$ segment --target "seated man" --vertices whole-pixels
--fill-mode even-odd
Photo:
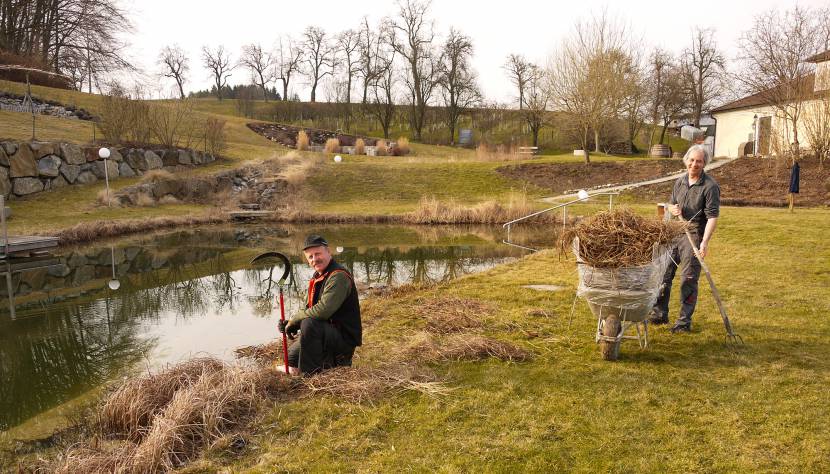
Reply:
[[[308,263],[315,271],[309,283],[307,307],[293,316],[291,320],[280,323],[280,331],[285,333],[294,340],[288,350],[288,361],[291,374],[313,374],[323,369],[341,365],[350,365],[354,349],[362,344],[362,332],[360,310],[357,291],[351,273],[333,259],[326,240],[322,236],[312,235],[305,240],[303,252]],[[298,331],[299,339],[295,338]]]

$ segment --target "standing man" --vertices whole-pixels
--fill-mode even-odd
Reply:
[[[704,167],[711,159],[708,149],[701,145],[692,145],[683,158],[687,173],[675,181],[668,209],[672,216],[678,216],[689,222],[692,239],[699,249],[701,257],[705,257],[708,252],[709,243],[716,228],[720,202],[720,188],[715,180],[704,172]],[[684,234],[677,241],[671,255],[677,266],[670,263],[663,278],[662,291],[653,309],[652,324],[668,324],[668,308],[673,280],[678,266],[682,266],[681,277],[681,308],[676,322],[671,329],[672,333],[690,332],[692,318],[698,295],[698,283],[701,267],[687,238]]]
[[[348,270],[333,259],[326,240],[317,234],[306,237],[303,252],[307,262],[315,271],[309,283],[307,307],[296,314],[288,321],[280,322],[280,331],[286,333],[293,341],[288,350],[288,361],[290,373],[309,375],[331,367],[342,365],[350,365],[355,348],[362,344],[362,328],[358,295],[352,275]],[[299,331],[299,339],[295,338]]]

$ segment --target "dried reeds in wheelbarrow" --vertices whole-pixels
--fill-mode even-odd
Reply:
[[[562,254],[569,254],[574,238],[579,237],[579,256],[587,264],[596,268],[616,268],[646,265],[652,261],[654,246],[668,244],[684,233],[685,224],[675,221],[665,221],[655,218],[643,217],[626,208],[620,208],[602,212],[583,220],[563,233],[560,243]]]

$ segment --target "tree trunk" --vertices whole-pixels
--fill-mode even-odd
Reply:
[[[185,99],[185,95],[183,91],[182,81],[177,81],[178,86],[180,93],[180,97],[183,101]]]
[[[538,145],[538,141],[539,129],[538,127],[534,127],[532,130],[532,146],[537,147]]]
[[[659,144],[663,144],[665,136],[666,130],[667,130],[668,122],[667,122],[663,125],[662,130],[660,136]]]
[[[584,127],[582,145],[583,150],[586,164],[590,164],[590,153],[588,143],[588,137],[589,131],[588,127]]]
[[[594,152],[596,153],[600,153],[600,139],[599,132],[596,128],[594,131],[595,147]]]
[[[283,83],[283,95],[282,100],[284,101],[288,101],[288,86],[289,80],[284,78],[282,79]]]

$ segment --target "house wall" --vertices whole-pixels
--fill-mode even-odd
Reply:
[[[759,108],[737,110],[715,113],[714,115],[717,120],[715,150],[715,157],[737,157],[739,145],[750,140],[754,133],[753,122],[754,116],[772,116],[772,141],[777,139],[784,143],[791,143],[793,139],[792,127],[789,122],[784,120],[772,107],[757,107]],[[805,127],[805,115],[814,109],[805,105],[800,118],[798,129],[799,143],[801,148],[809,148],[810,144]],[[774,147],[770,146],[770,152],[774,152]]]

